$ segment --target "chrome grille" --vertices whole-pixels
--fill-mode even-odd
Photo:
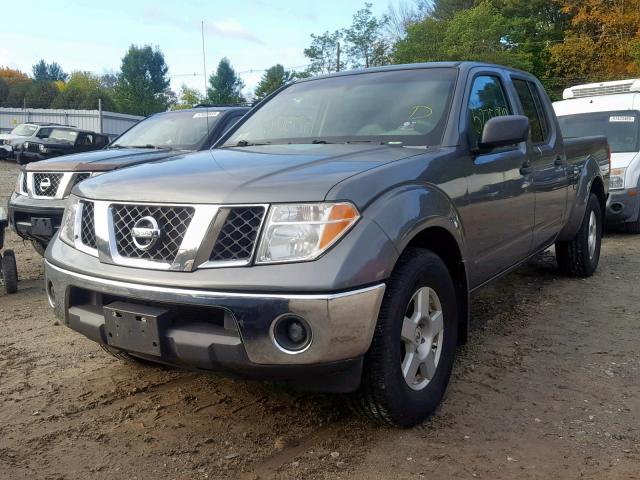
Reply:
[[[72,188],[79,183],[89,178],[90,177],[90,173],[79,173],[75,175],[75,176],[72,183]]]
[[[94,203],[92,202],[81,202],[82,206],[81,231],[80,234],[81,242],[88,247],[95,249],[97,248],[97,242],[95,230]]]
[[[117,251],[122,257],[144,259],[156,261],[173,262],[177,255],[189,225],[196,210],[192,207],[168,206],[154,206],[119,204],[115,204],[110,207],[113,218],[114,232]],[[138,248],[133,241],[132,230],[137,221],[149,215],[157,221],[162,234],[158,242],[149,249],[145,251]]]
[[[35,196],[55,197],[63,176],[62,174],[44,173],[33,173],[33,186]],[[45,186],[48,179],[48,187]]]
[[[229,213],[217,239],[210,257],[210,261],[227,261],[250,260],[253,252],[256,241],[265,211],[265,207],[235,207],[230,209]]]
[[[26,194],[28,190],[27,183],[27,173],[22,173],[22,192]]]

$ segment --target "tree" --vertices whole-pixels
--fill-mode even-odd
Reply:
[[[586,0],[579,2],[564,0],[558,0],[564,14],[568,15],[570,19],[564,41],[550,47],[550,73],[563,79],[566,84],[580,82],[614,80],[640,74],[640,66],[637,60],[637,47],[640,40],[640,0]]]
[[[497,8],[486,0],[476,6],[456,13],[450,20],[440,20],[430,18],[409,27],[407,37],[396,44],[395,53],[395,60],[403,63],[452,60],[474,60],[500,64],[530,70],[533,61],[529,53],[518,50],[518,46],[509,39],[514,27],[514,20],[504,17]]]
[[[430,9],[430,16],[437,20],[451,20],[458,13],[465,10],[473,8],[476,4],[476,0],[434,0]]]
[[[180,91],[178,95],[177,103],[172,108],[177,110],[191,108],[196,105],[202,103],[204,99],[203,96],[199,90],[195,88],[189,88],[186,84],[182,84]]]
[[[242,79],[237,75],[228,58],[224,57],[219,63],[216,72],[209,77],[209,83],[210,87],[207,90],[207,99],[211,104],[232,105],[236,105],[245,103],[245,99],[242,95],[241,91],[244,86]]]
[[[55,62],[49,63],[51,64],[46,63],[44,59],[42,59],[32,67],[32,72],[34,80],[39,81],[51,82],[59,80],[65,81],[69,77],[62,69],[60,65]]]
[[[105,110],[111,110],[115,109],[115,103],[113,99],[112,91],[103,87],[101,77],[89,72],[76,71],[71,74],[68,81],[55,99],[52,104],[52,108],[67,109],[88,109],[90,110],[98,108],[98,100],[102,100],[102,108]]]
[[[44,81],[33,81],[26,90],[24,97],[24,103],[27,108],[49,108],[58,94],[58,90],[52,82]]]
[[[26,95],[29,88],[33,82],[30,80],[24,80],[15,82],[9,85],[9,91],[5,101],[4,100],[3,106],[10,107],[17,107],[21,108],[25,105]]]
[[[157,46],[154,50],[149,44],[142,47],[131,45],[122,60],[121,70],[115,88],[115,101],[121,111],[128,113],[142,115],[147,115],[166,110],[169,102],[166,93],[167,88],[169,87],[168,68],[163,54]]]
[[[266,70],[256,88],[254,93],[256,101],[264,98],[281,87],[292,81],[296,78],[295,72],[287,71],[284,68],[281,64],[273,66]]]
[[[342,70],[346,67],[345,60],[341,58],[339,66],[337,63],[337,55],[338,45],[344,35],[341,31],[337,30],[332,33],[326,31],[320,35],[311,34],[311,45],[303,50],[304,55],[310,60],[310,64],[307,69],[307,73],[311,75],[326,74]]]
[[[13,84],[28,81],[30,80],[27,74],[21,71],[16,69],[12,69],[8,67],[0,67],[0,78],[4,79],[10,88]]]
[[[399,0],[396,4],[390,3],[384,17],[384,30],[386,34],[392,42],[396,42],[405,37],[408,27],[425,19],[430,11],[430,5],[425,0],[417,2],[410,2],[407,0]]]
[[[9,94],[9,86],[7,82],[4,78],[0,77],[0,106],[4,104]]]
[[[365,7],[359,10],[354,14],[351,26],[345,30],[344,35],[346,43],[346,50],[351,64],[354,68],[376,66],[385,62],[385,52],[388,46],[382,36],[382,29],[386,23],[386,18],[379,20],[374,16],[371,10],[372,3],[365,3]]]

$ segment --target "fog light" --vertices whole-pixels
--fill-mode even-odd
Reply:
[[[280,350],[286,353],[294,354],[303,352],[310,346],[312,338],[312,332],[310,327],[306,321],[301,317],[296,315],[286,314],[279,317],[272,323],[271,330],[271,336],[274,343]]]

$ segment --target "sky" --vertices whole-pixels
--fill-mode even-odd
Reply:
[[[0,65],[19,69],[30,74],[32,65],[42,58],[49,62],[58,62],[67,73],[76,70],[89,71],[99,74],[118,71],[123,56],[130,44],[158,46],[165,55],[173,90],[178,92],[182,83],[204,90],[201,24],[204,20],[206,63],[208,75],[212,72],[221,58],[227,56],[250,90],[255,87],[265,69],[277,63],[283,64],[285,68],[303,70],[308,61],[302,51],[310,44],[310,34],[350,26],[352,15],[364,5],[364,0],[326,0],[319,2],[284,0],[197,1],[139,0],[82,1],[60,0],[56,2],[23,0],[6,2],[2,10],[5,20],[0,31]],[[378,17],[387,10],[389,0],[373,2],[373,11]]]

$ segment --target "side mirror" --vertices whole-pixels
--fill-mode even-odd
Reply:
[[[519,115],[510,115],[506,116],[500,116],[492,118],[485,124],[478,146],[481,151],[488,152],[494,149],[520,143],[525,141],[529,138],[530,123],[528,117]]]

